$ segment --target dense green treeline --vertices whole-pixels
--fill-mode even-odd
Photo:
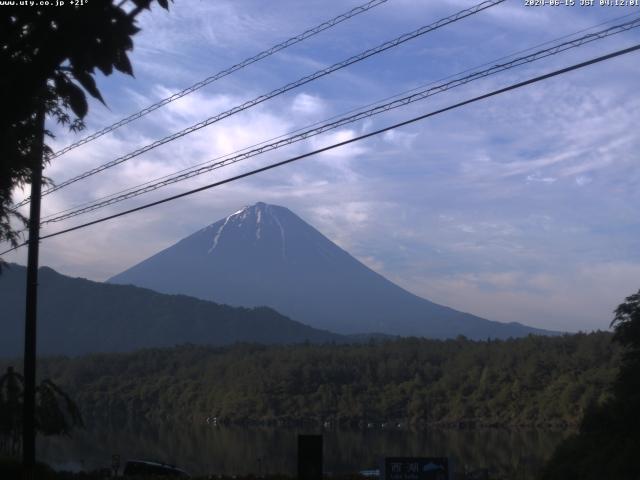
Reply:
[[[592,406],[585,412],[577,433],[566,439],[556,450],[539,478],[546,480],[597,480],[605,478],[624,480],[640,480],[640,464],[637,459],[640,447],[640,290],[625,299],[615,311],[615,316],[612,325],[614,329],[613,341],[622,347],[619,369],[610,389],[610,394],[604,402]]]
[[[189,345],[166,349],[150,349],[128,354],[98,354],[75,358],[54,357],[39,360],[39,375],[51,378],[64,388],[79,404],[86,421],[118,423],[145,420],[174,420],[204,422],[207,417],[216,417],[219,423],[277,424],[307,422],[329,422],[333,425],[404,424],[419,426],[431,424],[550,426],[576,425],[589,405],[603,401],[617,370],[620,352],[607,332],[550,337],[530,337],[505,341],[490,341],[406,339],[357,345],[313,345],[279,346],[240,345],[218,348]]]

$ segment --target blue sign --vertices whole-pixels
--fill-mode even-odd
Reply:
[[[444,457],[386,457],[384,466],[385,480],[449,480],[449,465],[448,458]]]

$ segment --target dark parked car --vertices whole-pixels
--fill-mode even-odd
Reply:
[[[168,476],[181,477],[191,477],[188,473],[181,469],[175,466],[156,462],[136,460],[131,460],[126,463],[123,473],[125,476],[146,475]]]

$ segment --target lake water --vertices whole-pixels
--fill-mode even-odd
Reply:
[[[516,479],[530,479],[551,454],[556,446],[568,433],[562,431],[489,429],[477,430],[434,429],[420,431],[398,428],[354,430],[217,427],[206,425],[146,424],[133,427],[77,430],[71,438],[38,439],[38,458],[57,468],[71,470],[109,468],[113,454],[120,455],[123,463],[129,459],[155,460],[176,465],[193,474],[268,474],[279,473],[296,475],[297,433],[322,433],[324,437],[324,463],[326,472],[347,473],[378,467],[380,457],[388,456],[444,456],[452,459],[455,470],[487,468],[494,474]]]

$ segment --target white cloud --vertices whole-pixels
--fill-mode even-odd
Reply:
[[[475,228],[471,225],[463,224],[459,225],[456,227],[461,231],[465,233],[474,233],[476,232]]]
[[[324,102],[320,97],[304,93],[300,93],[295,96],[291,107],[293,114],[300,114],[308,116],[313,116],[322,114],[327,110]]]
[[[575,182],[579,187],[585,186],[592,182],[592,178],[588,176],[582,175],[580,175],[575,178]]]
[[[537,183],[552,184],[556,182],[558,178],[550,177],[544,177],[539,174],[540,173],[536,173],[532,175],[528,175],[525,180],[530,183]]]
[[[409,150],[413,145],[415,140],[418,135],[417,133],[409,132],[405,132],[394,129],[386,132],[382,135],[383,140],[396,147],[398,147],[404,150]]]

